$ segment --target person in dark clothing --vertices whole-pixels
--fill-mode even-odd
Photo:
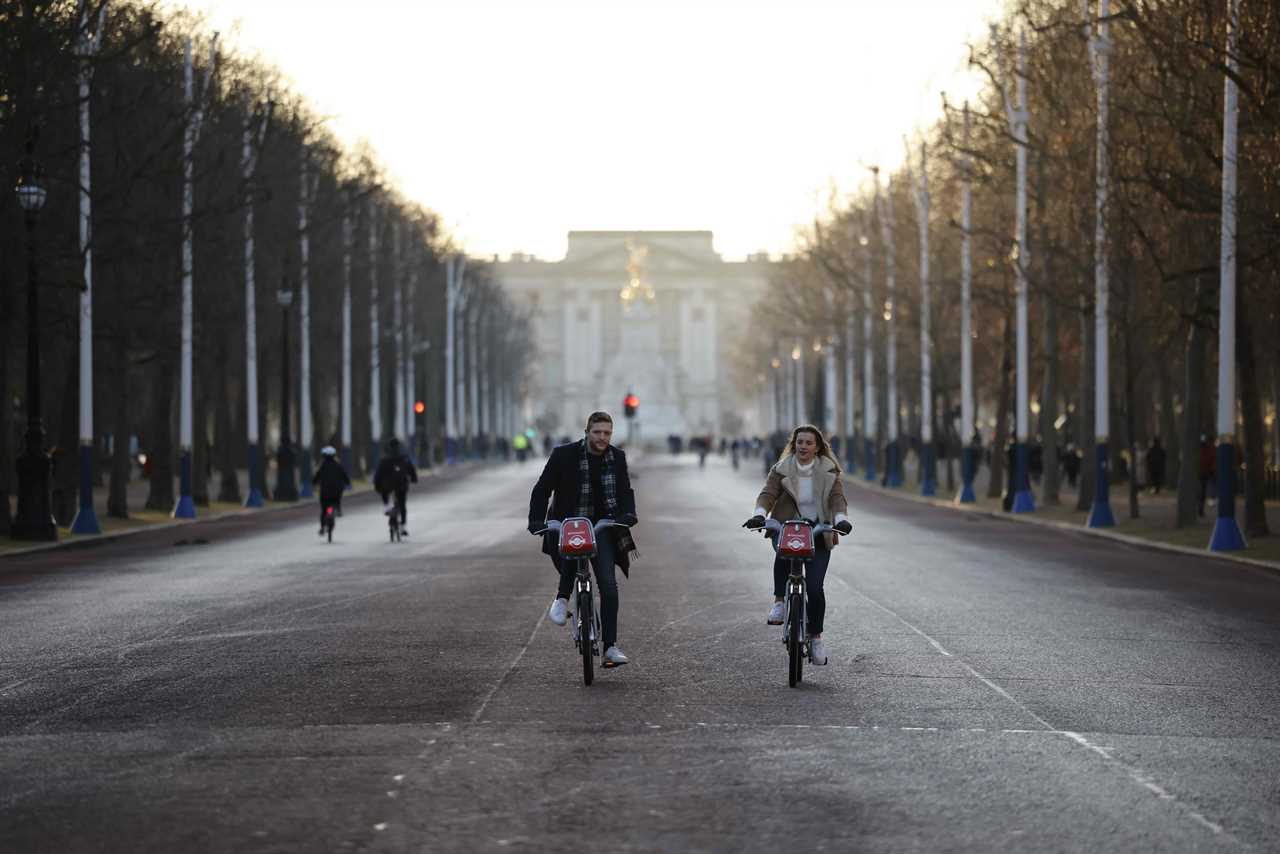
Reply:
[[[324,520],[326,508],[333,507],[335,513],[340,513],[342,496],[345,489],[352,485],[349,475],[337,460],[336,449],[332,446],[325,446],[321,451],[322,461],[312,479],[312,485],[318,487],[321,517],[320,534],[325,534]]]
[[[1149,483],[1153,494],[1159,494],[1163,485],[1165,474],[1167,456],[1158,436],[1152,439],[1146,454],[1146,464]]]
[[[384,505],[384,511],[388,516],[398,512],[402,537],[408,535],[405,526],[407,519],[406,501],[409,484],[418,482],[416,467],[402,451],[398,439],[393,437],[388,441],[386,453],[377,466],[374,477],[374,488],[382,498]],[[395,500],[393,505],[389,499],[393,494]]]
[[[612,417],[606,412],[594,412],[589,416],[584,438],[576,442],[562,444],[553,450],[531,494],[529,509],[528,531],[534,535],[546,528],[546,520],[562,520],[568,517],[587,517],[594,523],[606,517],[633,527],[637,522],[635,498],[629,477],[625,453],[610,444],[613,427]],[[628,663],[629,659],[617,645],[619,600],[615,566],[627,574],[635,554],[635,545],[628,530],[610,529],[602,532],[597,543],[597,555],[591,560],[600,594],[604,667],[609,668]],[[543,552],[551,557],[559,577],[556,596],[547,612],[549,620],[563,626],[568,618],[568,600],[573,588],[575,574],[571,564],[561,561],[555,537],[543,536]]]
[[[1081,465],[1081,458],[1079,453],[1072,444],[1069,443],[1063,453],[1061,461],[1063,469],[1067,476],[1069,485],[1072,489],[1076,487]]]
[[[1216,451],[1213,444],[1203,433],[1200,438],[1198,469],[1199,480],[1198,515],[1204,517],[1204,507],[1210,484],[1216,475]]]
[[[1017,463],[1016,444],[1011,437],[1006,444],[1006,463],[1007,467],[1006,476],[1006,488],[1002,498],[1002,509],[1006,512],[1012,512],[1017,486],[1017,478],[1016,467]]]

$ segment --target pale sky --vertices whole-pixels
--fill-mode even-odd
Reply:
[[[977,81],[966,69],[967,41],[982,39],[1004,0],[462,0],[190,0],[179,4],[204,13],[226,42],[277,65],[347,143],[367,138],[404,194],[436,212],[468,252],[479,256],[527,251],[550,260],[564,256],[566,232],[578,229],[707,229],[726,259],[791,249],[796,227],[809,223],[834,184],[842,194],[855,191],[871,164],[893,167],[903,159],[902,136],[940,116],[940,90],[956,100],[976,91]]]

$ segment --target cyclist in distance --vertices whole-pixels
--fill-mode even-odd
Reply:
[[[334,507],[335,513],[340,512],[342,495],[345,489],[351,485],[349,475],[337,460],[336,449],[332,446],[326,446],[321,449],[321,463],[312,479],[312,484],[318,487],[321,517],[320,534],[325,534],[324,515],[325,509],[330,506]]]
[[[416,469],[407,456],[403,453],[398,439],[393,437],[388,440],[385,454],[378,464],[374,477],[374,487],[384,502],[384,511],[387,515],[398,514],[401,536],[408,536],[405,526],[407,519],[406,499],[409,484],[418,482]],[[394,504],[389,500],[394,494]]]
[[[770,470],[763,488],[756,501],[755,514],[743,526],[752,529],[764,527],[766,514],[781,522],[799,519],[830,524],[840,533],[850,534],[852,527],[846,516],[847,504],[840,475],[841,469],[821,431],[814,425],[804,424],[794,428],[780,458]],[[827,655],[821,639],[826,602],[823,585],[835,536],[828,533],[815,542],[815,554],[807,567],[805,577],[808,596],[807,621],[814,664],[827,664]],[[773,568],[774,584],[774,602],[767,618],[768,625],[782,625],[785,613],[784,599],[787,575],[786,563],[776,556]]]
[[[563,520],[568,517],[587,517],[594,523],[606,517],[627,525],[635,525],[637,521],[634,497],[624,452],[610,444],[613,431],[612,417],[607,413],[598,411],[588,417],[584,439],[555,447],[531,493],[528,530],[533,534],[545,528],[545,519]],[[601,599],[602,640],[606,668],[626,664],[629,660],[617,644],[619,601],[615,564],[627,576],[636,547],[629,533],[622,529],[608,529],[601,534],[592,563]],[[556,625],[565,625],[569,612],[569,599],[574,583],[574,570],[566,563],[562,564],[554,536],[544,536],[543,551],[551,557],[559,576],[559,585],[547,615]]]

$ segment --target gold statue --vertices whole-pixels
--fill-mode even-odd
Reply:
[[[625,243],[629,258],[627,264],[628,284],[619,292],[625,308],[629,309],[635,299],[641,296],[647,301],[654,301],[655,293],[653,287],[644,280],[644,263],[649,251],[648,247],[629,238]]]

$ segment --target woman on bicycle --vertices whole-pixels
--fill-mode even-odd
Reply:
[[[847,502],[840,477],[841,469],[821,431],[813,425],[803,424],[794,428],[779,460],[770,470],[763,488],[756,501],[755,515],[743,525],[749,528],[762,528],[767,515],[781,522],[797,519],[830,524],[840,533],[847,534],[853,529],[846,516]],[[815,555],[806,568],[806,585],[808,597],[807,617],[813,664],[827,664],[827,656],[821,639],[825,609],[824,580],[836,536],[827,534],[815,541]],[[776,556],[773,568],[775,600],[767,618],[768,625],[782,625],[785,613],[784,598],[787,574],[786,563]]]

